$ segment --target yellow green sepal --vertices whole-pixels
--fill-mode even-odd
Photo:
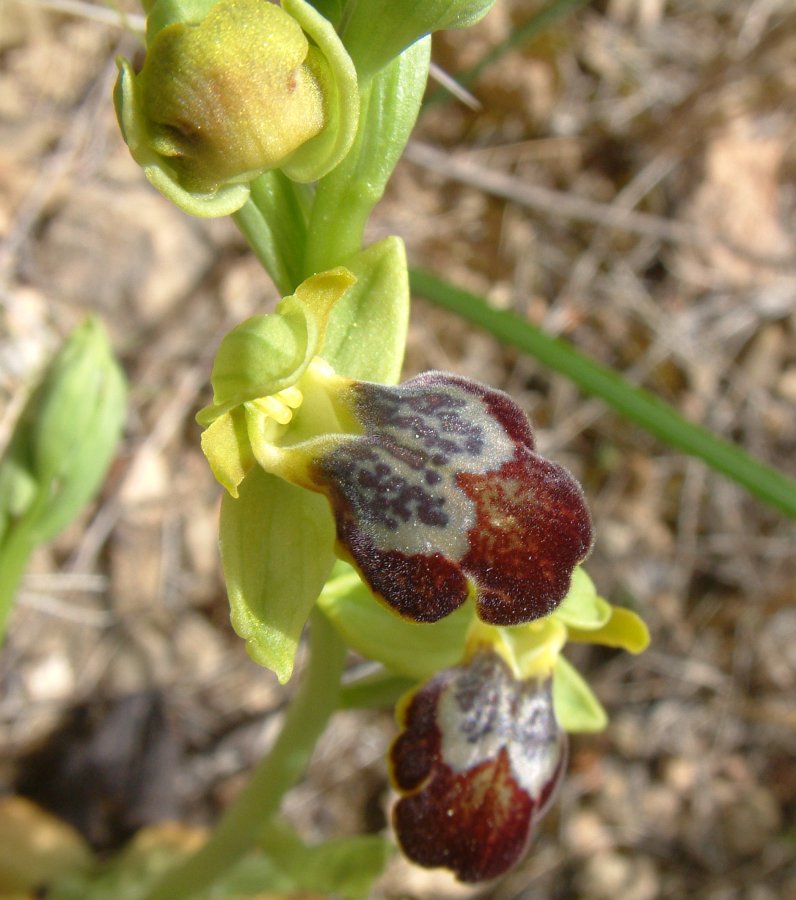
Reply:
[[[571,733],[590,733],[602,731],[606,727],[608,720],[606,712],[584,678],[580,674],[564,656],[560,655],[556,660],[553,676],[553,700],[556,717],[564,730]]]
[[[293,294],[281,300],[273,314],[254,316],[241,323],[223,338],[214,362],[211,377],[214,392],[213,405],[199,413],[199,423],[204,424],[223,412],[246,401],[268,396],[295,384],[321,349],[326,328],[334,306],[357,279],[347,268],[339,267],[306,279]]]
[[[222,500],[220,549],[230,603],[231,621],[237,634],[246,641],[247,652],[255,662],[273,671],[282,684],[291,676],[301,631],[334,563],[334,522],[325,499],[319,495],[299,488],[254,466],[240,485],[237,500],[226,494]]]
[[[346,269],[340,268],[308,278],[293,294],[283,299],[272,314],[252,317],[233,329],[222,341],[213,367],[211,379],[214,390],[214,402],[197,414],[197,421],[206,427],[202,437],[202,448],[218,480],[234,498],[238,495],[238,487],[258,456],[258,447],[251,442],[274,442],[303,402],[302,393],[295,387],[320,349],[332,309],[357,279]]]
[[[639,654],[647,648],[650,642],[649,630],[643,620],[634,612],[628,609],[620,607],[611,607],[611,617],[604,625],[597,629],[591,630],[572,628],[568,629],[568,636],[570,640],[577,642],[598,644],[627,651],[633,654]]]

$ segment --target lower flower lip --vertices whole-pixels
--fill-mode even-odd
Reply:
[[[424,867],[448,867],[463,883],[487,882],[504,874],[521,860],[530,842],[534,825],[550,806],[564,773],[567,757],[566,736],[554,718],[550,680],[516,681],[499,655],[487,650],[477,653],[468,663],[440,672],[413,694],[401,716],[403,730],[391,749],[392,777],[401,796],[394,809],[393,820],[401,847],[411,860]]]
[[[395,388],[355,382],[347,400],[364,428],[363,436],[331,446],[312,466],[311,478],[316,488],[327,495],[335,513],[340,554],[354,564],[375,594],[397,613],[415,621],[433,622],[455,610],[474,592],[480,618],[494,625],[516,625],[549,615],[567,594],[573,569],[587,556],[592,540],[591,522],[583,494],[575,479],[560,466],[536,454],[527,418],[507,395],[455,376],[429,372]]]

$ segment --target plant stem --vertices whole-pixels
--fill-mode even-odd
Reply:
[[[147,896],[147,900],[183,900],[208,887],[257,844],[261,834],[278,810],[283,796],[298,780],[309,761],[316,742],[338,704],[340,679],[343,668],[345,648],[333,627],[317,609],[312,616],[309,644],[310,659],[303,683],[290,706],[281,731],[271,751],[258,765],[245,789],[223,816],[208,842],[193,856],[165,875]]]
[[[241,232],[272,279],[282,295],[290,294],[292,289],[291,281],[286,268],[278,252],[275,237],[271,228],[263,213],[250,197],[241,209],[234,213],[232,217]]]
[[[14,598],[29,558],[34,548],[35,544],[30,538],[28,529],[21,525],[12,525],[6,535],[6,540],[0,548],[0,647],[4,641],[8,619],[13,605]]]
[[[365,227],[373,207],[380,197],[384,187],[368,178],[367,168],[360,165],[361,153],[373,129],[369,128],[368,113],[372,92],[371,84],[361,94],[360,124],[355,142],[348,155],[337,168],[318,182],[308,225],[303,272],[304,278],[337,265],[361,249]]]
[[[513,346],[567,377],[585,393],[599,397],[623,416],[646,430],[667,444],[704,461],[713,469],[724,474],[744,487],[753,495],[796,519],[796,483],[783,473],[750,455],[740,447],[720,438],[707,429],[688,420],[662,400],[645,389],[634,386],[619,373],[589,358],[565,341],[552,337],[514,313],[496,309],[483,298],[455,287],[422,270],[411,270],[410,281],[413,291],[434,303],[485,329],[506,345]]]

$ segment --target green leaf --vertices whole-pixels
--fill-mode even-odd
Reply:
[[[434,31],[450,28],[461,28],[472,24],[486,14],[495,0],[403,0],[399,4],[393,0],[370,0],[350,4],[350,15],[346,18],[343,29],[343,40],[354,61],[360,80],[367,80],[422,37]]]
[[[592,581],[584,570],[579,566],[573,571],[572,582],[568,594],[556,610],[554,616],[567,626],[584,630],[599,629],[610,620],[612,613],[612,606],[596,594],[596,589]]]
[[[246,641],[249,654],[258,663],[274,671],[282,684],[292,675],[295,654],[302,629],[334,563],[334,523],[327,501],[320,495],[296,487],[254,466],[241,485],[239,499],[224,495],[221,513],[221,555],[231,608],[231,618],[234,629]]]
[[[483,298],[450,285],[427,272],[414,270],[409,274],[412,291],[487,331],[507,345],[515,347],[568,378],[586,394],[599,397],[623,416],[646,430],[667,444],[704,461],[712,468],[728,476],[761,500],[796,518],[796,481],[697,424],[690,422],[659,398],[644,389],[635,387],[619,373],[589,358],[564,340],[553,337],[514,313],[494,308]]]
[[[597,644],[625,650],[631,653],[636,654],[643,652],[650,643],[649,631],[646,625],[638,615],[630,610],[619,607],[611,607],[611,617],[606,624],[595,630],[587,630],[572,628],[568,629],[568,636],[571,641]]]
[[[338,839],[314,846],[305,844],[287,823],[280,821],[269,825],[260,842],[264,851],[248,855],[210,889],[197,894],[197,900],[239,900],[246,897],[256,898],[297,895],[311,892],[312,896],[339,897],[351,900],[368,897],[373,881],[380,875],[393,852],[393,847],[386,839],[376,836],[362,836]]]
[[[90,318],[72,331],[23,409],[0,467],[0,533],[8,517],[29,531],[30,538],[35,544],[51,540],[65,528],[97,493],[116,450],[126,414],[126,385],[123,373],[115,359],[106,334],[99,321]]]
[[[283,822],[274,822],[268,829],[261,842],[266,852],[293,883],[294,889],[316,892],[325,896],[339,896],[353,900],[367,897],[374,881],[380,875],[393,852],[391,844],[380,836],[361,836],[337,839],[313,846],[304,844],[289,825]]]
[[[556,662],[553,681],[553,699],[556,718],[563,729],[570,733],[591,732],[599,732],[606,727],[608,719],[604,709],[585,680],[564,656],[560,655]]]
[[[351,568],[340,563],[335,571],[344,573],[330,580],[324,588],[318,601],[320,608],[333,623],[347,644],[363,656],[380,662],[393,672],[420,681],[431,677],[436,671],[459,664],[463,656],[468,629],[474,616],[473,605],[468,602],[447,617],[435,623],[417,623],[404,620],[382,606],[374,597]]]
[[[400,375],[408,327],[410,298],[404,244],[398,237],[390,237],[345,260],[347,269],[358,279],[333,309],[327,326],[321,356],[329,362],[338,374],[358,379],[390,384],[396,383]]]

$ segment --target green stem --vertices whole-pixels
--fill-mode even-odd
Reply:
[[[315,611],[311,621],[309,666],[302,685],[288,710],[283,727],[271,751],[256,768],[248,785],[224,815],[207,843],[193,856],[163,877],[149,893],[146,900],[183,900],[208,887],[257,844],[262,833],[279,808],[283,795],[296,783],[308,764],[316,742],[338,704],[340,679],[343,669],[345,648],[333,627],[320,611]]]
[[[599,397],[622,415],[671,446],[705,461],[711,468],[728,476],[765,502],[796,519],[796,482],[774,468],[751,456],[741,448],[717,436],[707,429],[688,420],[655,395],[631,384],[619,373],[587,357],[563,340],[552,337],[514,313],[493,308],[485,299],[454,287],[424,271],[412,270],[409,275],[412,290],[437,305],[454,312],[466,320],[485,329],[506,345],[513,346],[569,378],[585,393]]]
[[[345,160],[318,183],[308,226],[303,273],[305,277],[337,265],[361,249],[366,224],[373,208],[382,192],[360,173],[358,164],[362,146],[368,135],[368,110],[372,88],[370,84],[361,94],[360,123],[355,143]]]
[[[405,147],[417,118],[425,88],[430,61],[430,39],[423,39],[411,46],[361,88],[360,120],[354,144],[345,159],[318,183],[308,226],[303,273],[305,277],[341,264],[361,249],[366,224],[373,208],[383,195],[387,183]]]
[[[0,647],[4,641],[8,619],[12,608],[14,599],[29,558],[36,544],[30,538],[28,529],[20,525],[12,525],[6,534],[6,539],[0,549]]]
[[[241,209],[231,215],[241,232],[283,296],[291,293],[291,281],[286,268],[278,252],[274,234],[266,218],[250,197]]]

